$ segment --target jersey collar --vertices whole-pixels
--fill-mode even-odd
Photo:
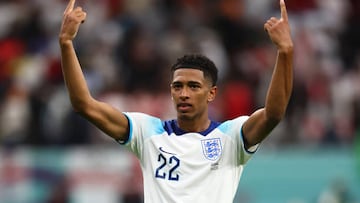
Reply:
[[[183,134],[192,133],[190,132],[185,131],[178,127],[177,121],[175,118],[174,120],[170,120],[164,121],[164,128],[167,132],[169,135],[173,133],[178,136],[185,135]],[[195,132],[200,134],[204,136],[205,136],[208,134],[218,126],[221,124],[218,122],[211,121],[210,125],[209,126],[206,130],[199,132]]]

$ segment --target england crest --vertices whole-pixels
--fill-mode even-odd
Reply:
[[[214,139],[209,139],[201,140],[202,147],[204,156],[208,159],[212,161],[213,161],[217,160],[220,156],[222,152],[222,149],[221,142],[220,138],[212,138]]]

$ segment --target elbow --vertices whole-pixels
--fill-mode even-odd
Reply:
[[[83,105],[75,104],[72,102],[72,110],[76,113],[83,114],[85,111],[83,107],[81,106]]]
[[[268,122],[269,123],[274,126],[278,125],[283,119],[285,115],[285,111],[267,111],[266,114],[266,118]]]
[[[286,114],[287,107],[288,105],[288,101],[278,101],[269,103],[268,104],[265,108],[265,117],[268,122],[275,126],[283,120]]]
[[[82,112],[81,108],[80,108],[77,106],[72,104],[72,110],[76,113],[82,114],[80,113]]]
[[[71,103],[73,111],[82,115],[85,115],[87,111],[88,108],[89,110],[89,102],[85,101],[71,100]]]

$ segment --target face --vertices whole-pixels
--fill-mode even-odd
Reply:
[[[178,119],[184,119],[189,120],[194,119],[201,118],[208,115],[208,103],[214,99],[216,92],[216,86],[212,87],[209,80],[206,80],[202,71],[197,69],[181,68],[174,71],[173,78],[171,85],[171,95],[178,115]]]

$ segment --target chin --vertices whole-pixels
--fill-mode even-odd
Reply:
[[[193,118],[194,117],[186,113],[178,113],[178,117],[177,115],[178,119],[185,120],[192,120]]]

